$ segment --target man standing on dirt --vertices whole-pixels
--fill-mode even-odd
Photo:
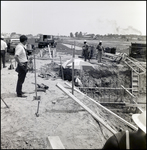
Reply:
[[[97,55],[98,61],[98,63],[101,63],[102,57],[102,55],[104,51],[104,49],[102,45],[102,41],[100,41],[96,48],[97,49],[97,53],[98,57]]]
[[[136,124],[138,126],[138,130],[135,132],[130,132],[126,130],[126,131],[119,132],[109,138],[106,142],[103,148],[101,149],[146,149],[146,111],[145,111],[140,114],[133,114],[132,117],[133,120]]]
[[[5,41],[4,42],[4,38],[5,37],[1,36],[1,60],[2,58],[1,62],[3,63],[3,68],[6,68],[5,63],[5,55],[7,51],[7,45]]]
[[[27,63],[28,61],[26,52],[25,47],[25,46],[27,42],[27,37],[25,35],[21,35],[23,36],[20,36],[20,43],[16,46],[15,51],[15,55],[14,57],[17,63],[18,63],[17,65],[16,72],[18,72],[18,79],[16,89],[17,97],[23,97],[21,98],[28,97],[24,95],[23,96],[24,92],[22,92],[22,86],[24,82],[26,75],[27,71],[28,71],[27,67]]]
[[[89,47],[86,40],[84,42],[83,48],[82,46],[83,51],[84,52],[82,52],[84,57],[84,61],[87,61],[88,57],[88,49]]]

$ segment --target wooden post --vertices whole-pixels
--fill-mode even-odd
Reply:
[[[53,149],[65,149],[65,148],[62,143],[59,137],[60,136],[48,136],[47,139],[47,144],[49,149],[51,147]]]
[[[74,42],[73,54],[72,63],[72,93],[74,96],[74,64],[75,52],[75,40]]]
[[[50,47],[48,44],[49,57],[52,58]]]
[[[64,80],[64,75],[62,66],[61,55],[60,58],[60,66],[62,79]]]
[[[35,76],[35,88],[36,98],[37,96],[37,87],[36,74],[36,64],[35,57],[35,53],[34,56],[34,68],[35,72],[34,70]]]
[[[122,84],[121,87],[134,98],[131,100],[136,104],[138,104],[134,99],[136,98],[131,92],[130,94],[130,90],[129,92]],[[139,108],[141,107],[136,107],[142,112],[143,112],[143,109]]]

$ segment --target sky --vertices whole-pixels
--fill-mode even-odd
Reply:
[[[84,34],[99,34],[103,35],[108,34],[129,34],[146,35],[146,1],[1,1],[1,33],[10,33],[15,32],[21,34],[31,34],[35,35],[39,34],[60,35],[64,35],[69,36],[71,31],[74,35],[76,32],[81,32]]]

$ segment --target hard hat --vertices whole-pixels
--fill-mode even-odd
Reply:
[[[84,43],[88,41],[84,40]]]
[[[146,133],[146,110],[140,114],[133,114],[132,117],[133,120],[140,129]]]
[[[99,42],[100,43],[102,43],[101,39]]]

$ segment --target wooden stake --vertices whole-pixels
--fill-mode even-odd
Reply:
[[[120,86],[126,91],[134,98],[136,97],[131,93],[122,85]],[[143,111],[140,107],[137,107],[142,113]],[[137,104],[139,104],[137,102],[133,100],[134,103]]]
[[[60,57],[60,66],[61,72],[62,76],[61,74],[63,81],[64,79],[64,77],[62,65],[61,56]]]
[[[37,87],[36,74],[36,67],[35,54],[34,56],[34,68],[35,72],[34,70],[35,76],[35,88],[36,98],[37,96]]]
[[[74,96],[74,64],[75,52],[75,40],[74,42],[73,54],[72,63],[72,93]]]
[[[52,150],[53,149],[65,149],[65,148],[62,143],[59,137],[57,136],[48,136],[47,138],[47,142],[49,149],[51,145]]]

